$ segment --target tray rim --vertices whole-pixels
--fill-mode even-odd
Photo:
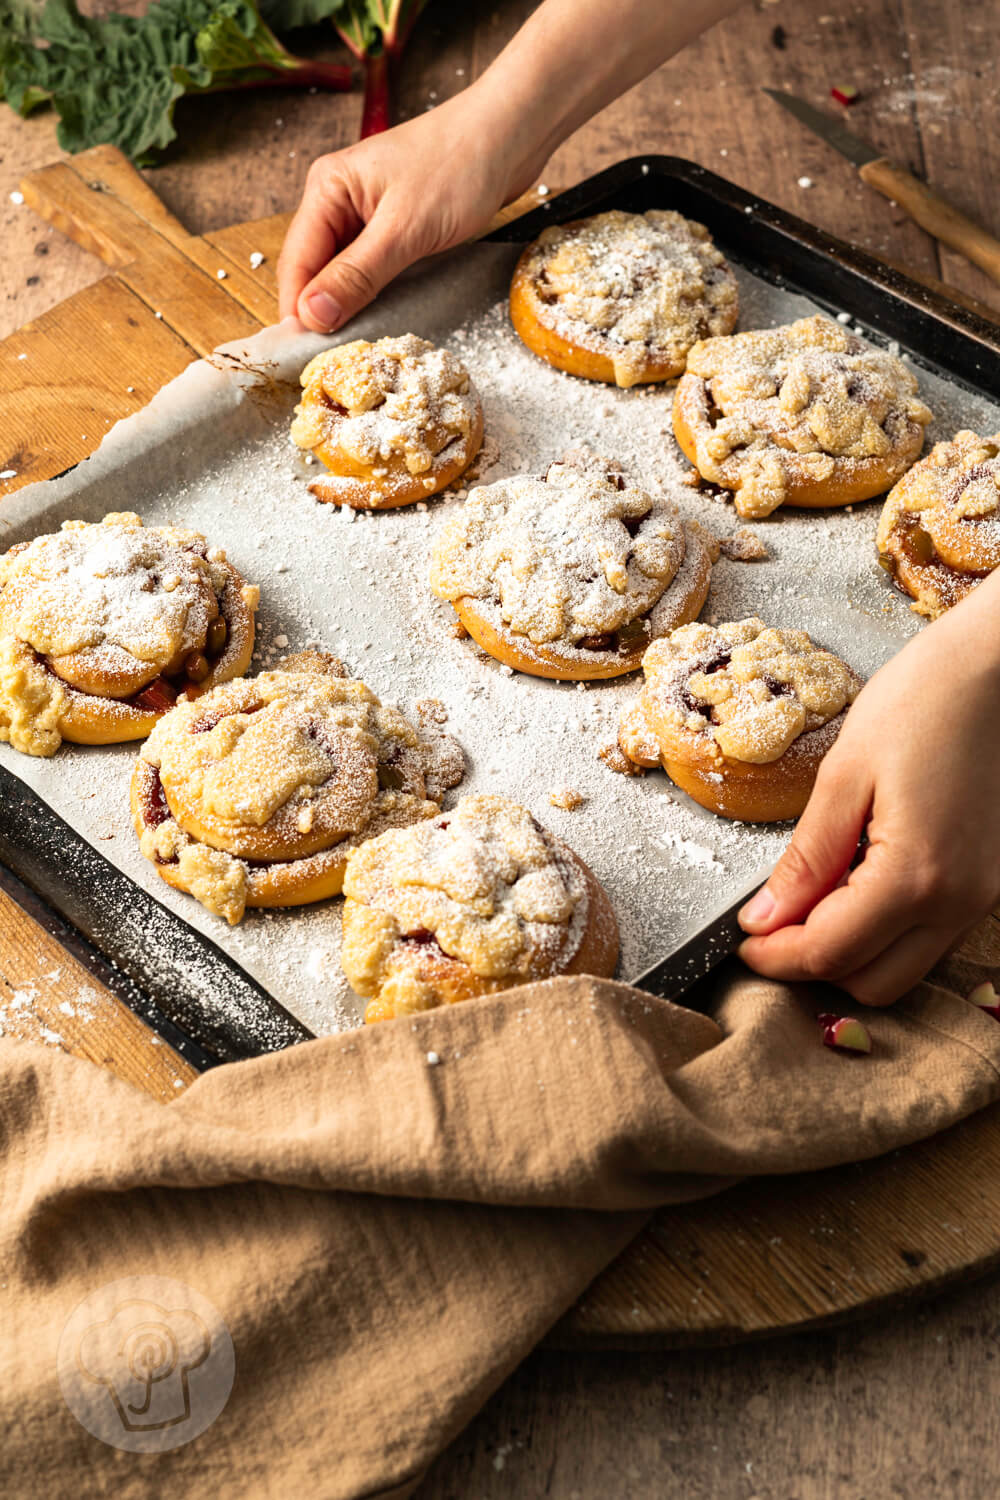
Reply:
[[[877,289],[880,295],[967,338],[1000,361],[1000,312],[996,324],[878,258],[869,252],[818,227],[685,157],[650,153],[622,159],[484,236],[489,242],[527,243],[553,223],[601,211],[596,205],[609,195],[631,185],[658,179],[678,183],[690,191],[708,195],[722,209],[743,214],[757,226],[805,249],[810,255],[839,266],[845,274]],[[783,276],[784,283],[804,292],[812,299],[833,307],[836,303],[814,287]],[[922,353],[929,365],[941,367],[941,358]],[[950,371],[952,377],[971,384],[972,376]],[[775,280],[758,264],[754,273]]]

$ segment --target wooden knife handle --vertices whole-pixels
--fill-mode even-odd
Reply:
[[[864,164],[858,171],[864,182],[897,203],[920,225],[937,239],[957,251],[988,274],[995,282],[1000,283],[1000,242],[985,229],[931,189],[908,171],[886,158],[880,158]]]

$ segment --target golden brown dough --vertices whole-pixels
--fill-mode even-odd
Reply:
[[[718,557],[716,538],[695,523],[684,523],[674,502],[628,481],[618,464],[581,449],[552,464],[544,477],[516,476],[473,490],[468,499],[448,512],[432,550],[431,587],[437,595],[450,601],[465,630],[484,650],[508,666],[532,675],[567,680],[610,678],[637,669],[649,641],[697,615],[708,593],[712,564]]]
[[[331,474],[308,487],[319,500],[360,509],[388,509],[426,499],[455,481],[476,457],[484,437],[481,401],[463,364],[448,351],[410,334],[371,343],[362,339],[324,351],[309,362],[301,374],[303,395],[290,430],[293,443],[319,457]]]
[[[63,739],[84,744],[116,743],[145,737],[178,696],[194,697],[245,672],[251,660],[259,590],[245,582],[221,549],[211,548],[200,533],[175,527],[146,527],[134,513],[112,513],[98,524],[67,520],[59,532],[18,544],[0,558],[0,737],[27,754],[51,756]]]
[[[509,295],[512,325],[529,348],[552,365],[571,374],[624,387],[671,379],[682,373],[690,346],[707,335],[730,333],[739,316],[736,278],[704,227],[672,211],[651,210],[639,215],[616,210],[548,229],[524,251],[515,270]]]
[[[154,863],[161,877],[234,925],[248,907],[298,906],[339,894],[348,855],[362,841],[388,829],[438,815],[444,790],[460,781],[464,766],[459,746],[445,736],[423,737],[398,711],[383,706],[363,683],[329,674],[329,659],[321,659],[318,670],[276,671],[227,684],[194,703],[179,703],[157,726],[137,760],[132,783],[133,818],[143,854]]]
[[[768,628],[757,618],[718,625],[691,624],[652,644],[643,662],[645,682],[639,697],[622,715],[618,744],[630,761],[645,768],[661,764],[669,777],[702,806],[723,816],[746,821],[775,821],[798,816],[803,811],[825,753],[829,750],[862,683],[850,667],[833,654],[816,647],[805,631]]]
[[[962,430],[949,442],[940,442],[894,486],[885,502],[877,534],[879,561],[901,589],[912,597],[914,611],[933,620],[963,598],[1000,565],[1000,433],[981,438],[971,430]]]
[[[441,818],[378,836],[352,854],[346,870],[342,962],[350,983],[368,1002],[365,1018],[370,1023],[499,991],[523,983],[570,972],[612,976],[618,955],[618,927],[607,896],[586,865],[519,805],[498,796],[469,796]]]
[[[673,422],[676,439],[703,479],[732,492],[737,512],[745,518],[763,518],[783,504],[811,508],[835,507],[869,499],[884,492],[918,458],[931,412],[917,396],[917,379],[899,358],[870,346],[836,322],[818,315],[781,327],[710,339],[694,346],[674,398]]]

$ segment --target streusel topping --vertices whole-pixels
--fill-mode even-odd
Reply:
[[[273,672],[225,685],[192,702],[181,702],[157,724],[140,754],[158,770],[167,802],[178,822],[232,852],[258,858],[262,843],[257,830],[302,849],[326,847],[359,830],[373,814],[381,788],[425,795],[427,753],[418,731],[396,710],[382,705],[362,682],[309,672]]]
[[[553,227],[541,233],[528,264],[537,289],[537,317],[557,333],[580,346],[612,357],[617,385],[627,388],[639,379],[651,356],[677,363],[696,340],[728,331],[735,323],[738,292],[734,276],[705,227],[672,211],[650,210],[640,216],[616,210],[575,223]]]
[[[686,374],[706,381],[709,404],[707,419],[695,432],[697,466],[704,479],[739,491],[743,514],[761,516],[771,513],[785,499],[791,461],[817,483],[832,478],[839,464],[889,456],[914,424],[925,426],[933,415],[917,395],[917,379],[899,358],[872,347],[831,319],[816,315],[782,327],[705,340],[690,350]]]
[[[984,439],[968,429],[958,432],[951,441],[937,443],[924,460],[906,475],[890,494],[880,520],[878,539],[879,551],[885,553],[890,534],[900,522],[914,516],[919,522],[919,528],[932,543],[924,561],[938,560],[962,572],[986,572],[1000,566],[1000,433]],[[920,547],[917,535],[911,541]]]
[[[580,868],[524,808],[499,796],[467,796],[447,815],[369,840],[350,856],[344,882],[345,897],[372,910],[370,922],[349,924],[357,952],[350,948],[345,934],[343,964],[354,986],[367,994],[375,993],[391,950],[400,942],[434,940],[445,955],[465,962],[477,975],[489,979],[539,979],[566,967],[579,945],[587,912],[586,885]]]
[[[468,438],[478,420],[479,400],[465,366],[450,352],[412,334],[370,342],[360,339],[320,353],[307,364],[300,377],[304,392],[291,427],[291,438],[301,448],[309,450],[325,445],[338,450],[352,463],[369,467],[377,477],[392,460],[401,460],[411,476],[431,473],[439,456],[457,440]]]
[[[242,916],[257,866],[290,861],[345,856],[360,840],[438,813],[443,792],[462,778],[464,762],[456,742],[441,734],[425,739],[399,711],[383,705],[360,681],[332,676],[324,670],[276,671],[223,685],[194,702],[181,702],[159,722],[140,753],[147,767],[140,846],[145,857],[158,863],[177,862],[186,887],[204,906],[235,924]]]
[[[219,612],[218,598],[232,574],[218,566],[226,560],[222,549],[210,549],[201,533],[173,527],[147,528],[134,513],[112,513],[96,524],[67,520],[59,533],[41,536],[0,558],[0,632],[28,644],[35,652],[55,659],[86,651],[127,672],[132,663],[146,664],[149,671],[139,674],[148,680],[190,651],[204,646],[208,628]]]
[[[582,452],[551,465],[545,477],[516,476],[474,490],[466,501],[450,511],[434,544],[430,586],[439,597],[454,601],[465,597],[497,602],[504,625],[536,644],[563,642],[573,645],[591,636],[619,630],[648,612],[672,582],[684,558],[685,534],[676,504],[665,497],[652,495],[626,479],[614,462]]]
[[[855,699],[862,683],[839,657],[814,645],[806,631],[768,628],[758,617],[719,625],[689,624],[652,643],[643,660],[645,683],[640,700],[648,722],[652,710],[658,719],[686,733],[709,737],[724,756],[744,762],[762,764],[777,760],[799,736],[827,724]]]

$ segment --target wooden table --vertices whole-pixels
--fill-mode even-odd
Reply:
[[[1000,1285],[984,1281],[902,1316],[830,1333],[720,1351],[590,1356],[538,1353],[435,1468],[421,1498],[553,1495],[562,1500],[651,1495],[792,1497],[991,1494],[1000,1475],[990,1377],[1000,1316]],[[554,182],[570,182],[626,154],[652,149],[690,156],[845,237],[996,306],[1000,293],[986,278],[934,243],[858,181],[844,161],[782,119],[759,87],[787,85],[822,105],[832,84],[853,84],[863,92],[852,123],[995,230],[1000,229],[990,188],[1000,177],[994,78],[988,43],[996,40],[995,7],[980,0],[961,6],[900,0],[836,9],[829,0],[783,0],[741,12],[577,134],[546,169]],[[294,207],[310,159],[354,138],[359,99],[271,93],[186,101],[177,113],[184,148],[149,177],[160,196],[196,233]],[[0,896],[0,1000],[21,990],[26,1028],[36,1033],[67,1006],[86,1015],[92,1054],[168,1098],[186,1070],[136,1022],[132,1025],[24,912]],[[50,120],[21,122],[0,110],[0,216],[5,254],[1,335],[103,274],[102,266],[6,198],[24,172],[58,157]],[[401,99],[410,115],[455,92],[481,70],[532,7],[526,0],[476,7],[453,0],[436,0],[411,45]]]

